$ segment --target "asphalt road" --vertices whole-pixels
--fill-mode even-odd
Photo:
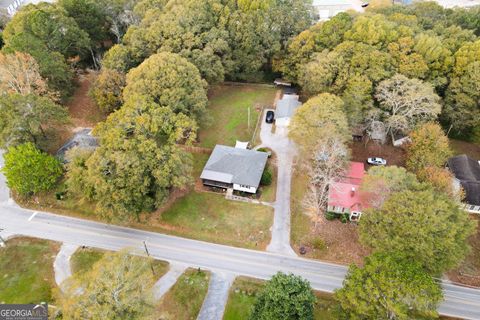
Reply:
[[[335,289],[341,287],[347,268],[343,266],[273,253],[236,248],[133,229],[115,226],[79,219],[32,211],[12,206],[4,202],[0,207],[0,225],[6,232],[46,239],[76,245],[84,245],[109,250],[119,250],[127,247],[142,250],[144,240],[151,255],[157,259],[186,264],[195,268],[199,267],[214,271],[247,276],[263,279],[268,279],[278,271],[289,272],[299,275],[309,280],[314,289],[331,293]],[[443,314],[468,319],[480,319],[480,290],[444,284],[446,301],[442,303],[439,310]]]

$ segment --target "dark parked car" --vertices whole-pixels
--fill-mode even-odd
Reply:
[[[267,111],[266,116],[266,123],[273,123],[274,121],[274,112],[272,111]]]

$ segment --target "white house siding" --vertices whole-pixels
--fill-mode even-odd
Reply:
[[[255,187],[253,187],[237,184],[233,184],[233,189],[239,191],[246,192],[250,193],[255,194],[257,190]]]

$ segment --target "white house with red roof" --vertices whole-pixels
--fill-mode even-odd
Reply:
[[[359,188],[365,174],[365,167],[363,163],[359,162],[351,162],[347,172],[335,182],[330,185],[329,188],[327,211],[339,214],[349,214],[350,221],[355,221],[360,219],[362,211],[365,207],[365,205],[360,197]]]

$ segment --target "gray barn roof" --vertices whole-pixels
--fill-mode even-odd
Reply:
[[[268,153],[236,148],[220,145],[216,145],[208,161],[207,162],[201,175],[201,179],[217,181],[227,183],[231,183],[258,187],[262,175],[267,161]]]
[[[282,118],[288,118],[292,117],[295,111],[301,104],[301,103],[298,99],[298,95],[284,95],[281,100],[280,99],[277,103],[276,110],[276,116],[275,116],[277,119]]]
[[[465,155],[458,155],[460,156],[451,157],[448,161],[448,166],[451,171],[460,182],[466,193],[466,203],[474,205],[480,205],[480,166],[479,162]]]

